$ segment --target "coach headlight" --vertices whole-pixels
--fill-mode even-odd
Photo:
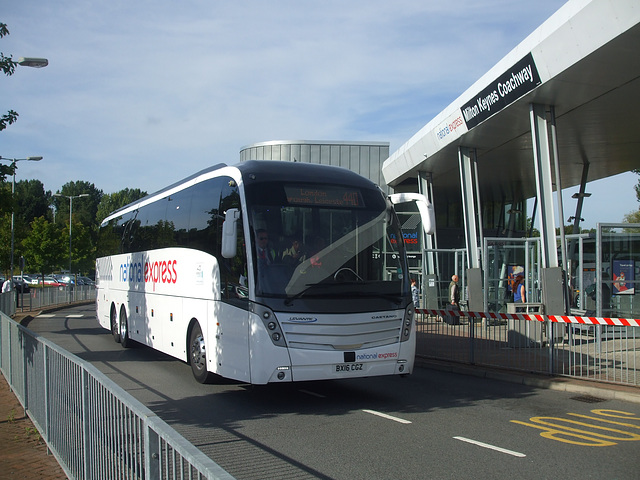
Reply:
[[[270,338],[273,344],[277,346],[286,347],[285,337],[276,315],[267,306],[255,303],[252,305],[253,313],[257,315]]]
[[[406,341],[410,338],[412,326],[414,318],[414,309],[413,304],[409,304],[405,310],[404,317],[402,323],[402,330],[401,341]]]

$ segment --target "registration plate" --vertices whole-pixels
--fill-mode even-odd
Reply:
[[[335,367],[335,372],[341,372],[362,371],[363,369],[363,363],[353,363],[349,364],[336,364]]]

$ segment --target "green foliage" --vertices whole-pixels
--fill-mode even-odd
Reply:
[[[42,216],[52,221],[52,213],[50,207],[51,192],[46,192],[44,186],[40,180],[22,180],[15,183],[15,222],[28,227],[33,219]]]
[[[65,242],[65,236],[60,227],[50,222],[43,217],[37,217],[31,224],[31,230],[23,242],[24,252],[26,263],[30,266],[30,270],[43,274],[48,274],[60,268],[64,263],[64,259],[68,257],[68,237],[66,237],[67,242]]]
[[[5,214],[0,217],[0,269],[3,273],[5,277],[7,277],[10,269],[10,255],[11,233],[11,214]]]
[[[623,223],[634,224],[640,224],[640,210],[638,210],[629,213],[624,216]],[[624,228],[623,231],[630,233],[640,233],[640,228]],[[638,186],[635,187],[638,189]]]
[[[0,67],[5,75],[10,76],[15,72],[15,67],[17,66],[17,62],[13,61],[12,56],[7,57],[0,51]],[[0,39],[10,34],[6,24],[0,22]]]
[[[102,190],[97,189],[94,183],[83,181],[70,181],[62,186],[61,190],[56,193],[69,197],[87,194],[90,197],[74,198],[72,201],[73,214],[74,220],[86,226],[93,225],[95,222],[97,211],[103,195]],[[52,197],[52,201],[57,213],[56,218],[57,223],[68,223],[70,204],[69,198],[61,197]]]
[[[16,122],[17,121],[18,113],[12,110],[10,110],[5,114],[3,114],[0,118],[0,131],[4,130],[7,126],[12,124]]]
[[[92,270],[95,266],[95,250],[94,243],[91,237],[92,225],[87,226],[80,223],[74,218],[71,232],[72,236],[71,247],[71,272],[87,272]],[[68,250],[69,242],[69,228],[67,222],[66,227],[62,236],[62,240],[67,247],[65,258],[65,269],[69,267],[69,254]]]
[[[118,192],[103,195],[97,210],[97,223],[98,225],[111,213],[141,198],[145,197],[147,193],[139,189],[132,189],[126,188]]]
[[[10,76],[14,74],[17,62],[13,61],[12,56],[7,57],[0,51],[0,68],[6,76]],[[16,122],[18,115],[18,113],[10,109],[7,113],[0,116],[0,131],[3,131],[7,126]],[[3,164],[0,170],[0,181],[4,181],[7,176],[13,174],[14,165],[8,166]],[[0,38],[9,35],[9,31],[6,24],[0,22]],[[2,205],[6,205],[3,200]],[[3,207],[2,211],[7,211]]]

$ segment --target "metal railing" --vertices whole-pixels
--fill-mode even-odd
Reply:
[[[67,287],[57,287],[31,288],[29,292],[24,293],[13,291],[0,294],[0,312],[4,313],[9,316],[19,312],[28,312],[41,309],[45,307],[68,304],[75,302],[90,300],[94,300],[96,295],[95,286],[83,286]]]
[[[227,472],[185,439],[147,408],[91,365],[13,321],[4,314],[0,314],[0,369],[31,420],[68,477],[74,479],[234,479]]]
[[[557,322],[548,320],[549,316],[539,315],[543,322],[536,319],[518,319],[516,315],[501,315],[508,318],[490,318],[489,315],[498,316],[502,314],[480,314],[468,312],[452,316],[441,310],[441,314],[419,313],[417,317],[417,355],[427,358],[553,375],[559,375],[627,385],[640,386],[640,326],[596,325]]]

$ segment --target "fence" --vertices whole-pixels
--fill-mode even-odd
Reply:
[[[0,314],[0,369],[29,416],[68,477],[74,479],[193,479],[234,479],[228,473],[186,440],[152,412],[92,366],[18,324],[4,314]]]
[[[430,358],[555,375],[561,375],[607,382],[640,386],[640,320],[615,319],[575,316],[561,316],[534,314],[512,314],[465,312],[451,312],[443,310],[418,310],[417,335],[417,355]]]
[[[29,292],[24,293],[16,292],[10,292],[2,294],[4,299],[5,295],[9,302],[11,297],[14,297],[15,304],[13,313],[18,312],[36,310],[48,306],[64,304],[80,301],[95,299],[95,286],[82,285],[78,285],[73,287],[45,287],[31,288]],[[11,314],[4,310],[0,310],[9,315]]]

